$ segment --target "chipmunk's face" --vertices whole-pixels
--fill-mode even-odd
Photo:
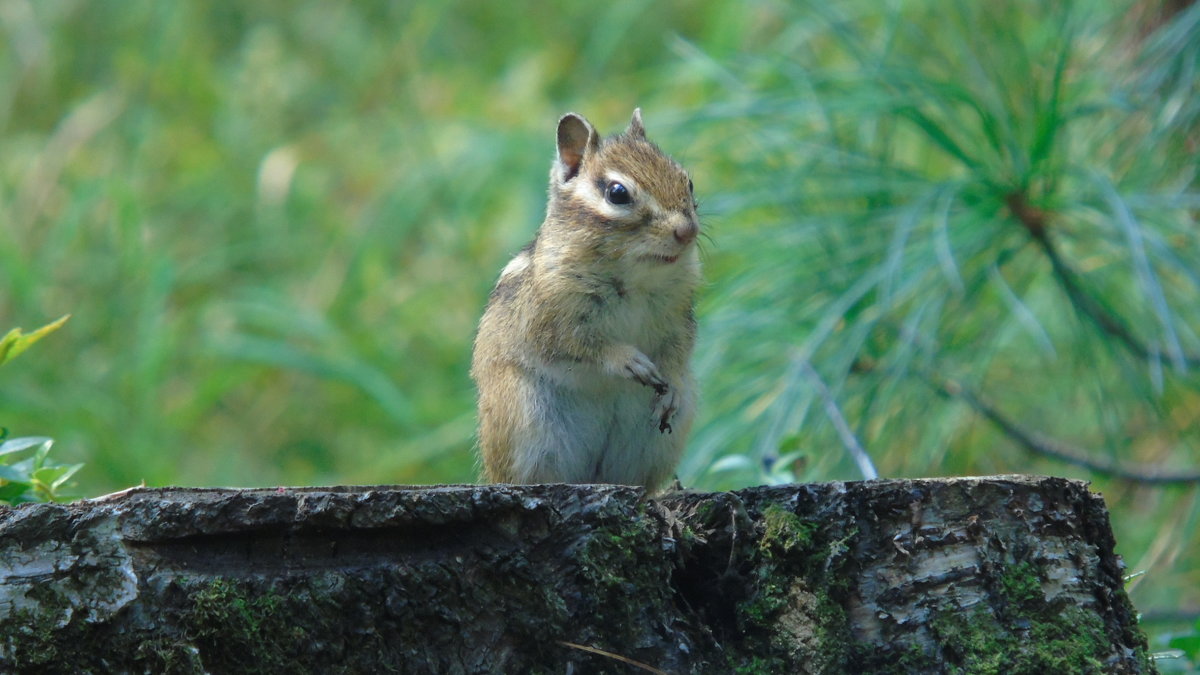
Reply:
[[[587,230],[570,232],[575,243],[586,242],[586,250],[597,260],[617,260],[638,265],[660,267],[695,263],[699,227],[692,181],[685,170],[646,139],[639,112],[635,111],[633,120],[625,133],[600,142],[590,124],[577,115],[566,115],[559,124],[559,158],[552,173],[551,202],[552,217],[562,223]]]

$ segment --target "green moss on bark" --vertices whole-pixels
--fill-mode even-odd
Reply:
[[[1075,608],[1043,615],[1033,619],[1015,619],[1019,626],[1029,621],[1028,628],[1015,629],[1013,623],[1000,621],[983,607],[968,613],[944,611],[935,619],[933,626],[948,662],[959,668],[959,672],[986,675],[1022,674],[1037,675],[1052,673],[1065,675],[1105,673],[1102,660],[1106,654],[1108,645],[1102,623],[1091,613]]]
[[[947,668],[949,672],[977,675],[1078,675],[1106,673],[1104,660],[1109,654],[1111,642],[1099,617],[1093,611],[1046,600],[1036,563],[1025,561],[1007,566],[999,576],[996,591],[1001,600],[995,612],[982,604],[967,610],[948,602],[935,608],[929,625],[938,649],[935,654],[913,646],[901,653],[871,645],[859,644],[854,649],[853,668],[862,673],[918,673]]]
[[[587,644],[637,660],[641,651],[655,641],[643,633],[654,624],[652,614],[671,602],[670,569],[669,558],[663,548],[661,525],[642,503],[635,517],[600,521],[573,557],[580,590],[578,597],[567,599],[565,606],[595,618],[590,625],[576,633],[568,631],[561,635],[565,641]]]
[[[741,673],[807,672],[838,672],[846,654],[845,645],[849,644],[847,617],[843,605],[846,584],[839,574],[844,541],[836,539],[815,521],[803,518],[782,504],[770,503],[762,508],[756,537],[743,548],[744,563],[751,575],[750,594],[736,605],[737,624],[746,647],[738,660],[731,656],[731,669]]]
[[[289,602],[272,589],[262,592],[231,580],[214,579],[191,592],[191,612],[187,619],[188,633],[202,646],[205,654],[211,657],[207,667],[221,670],[236,667],[247,673],[279,672],[299,654],[303,653],[302,646],[311,639],[305,628],[294,621],[296,613]]]
[[[762,521],[763,533],[759,541],[759,550],[770,559],[784,559],[794,553],[804,553],[813,545],[813,536],[817,529],[815,524],[804,520],[781,505],[771,504],[762,511]]]

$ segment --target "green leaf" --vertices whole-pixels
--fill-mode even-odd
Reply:
[[[65,466],[65,471],[51,484],[51,488],[55,490],[61,487],[85,465],[82,463],[78,463],[73,465]]]
[[[27,458],[12,464],[4,468],[14,471],[19,476],[21,481],[30,483],[32,474],[36,468],[33,462],[33,458]]]
[[[19,500],[17,499],[28,492],[30,488],[29,484],[21,482],[10,482],[0,486],[0,502],[5,502],[14,503],[17,501],[27,501],[23,499]]]
[[[43,467],[34,471],[33,478],[35,482],[48,486],[55,484],[59,479],[65,475],[69,476],[68,472],[71,467],[64,465],[57,465],[55,466]]]
[[[20,484],[27,487],[30,483],[30,476],[25,472],[10,466],[0,465],[0,479],[11,483]]]
[[[727,471],[750,470],[755,468],[754,462],[748,457],[744,455],[727,455],[714,462],[708,470],[714,473]]]
[[[36,450],[32,458],[32,463],[34,473],[43,468],[43,467],[52,445],[53,441],[48,439]]]
[[[1171,639],[1168,644],[1170,647],[1183,650],[1191,660],[1195,661],[1200,654],[1200,634],[1192,634],[1176,637]]]
[[[22,451],[37,445],[50,443],[51,439],[47,437],[21,437],[0,443],[0,456],[14,453]]]
[[[12,329],[0,339],[0,366],[19,355],[44,336],[58,329],[69,319],[71,315],[64,315],[63,317],[28,334],[23,334],[20,328]]]

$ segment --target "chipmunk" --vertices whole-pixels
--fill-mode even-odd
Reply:
[[[692,298],[701,278],[696,241],[700,227],[689,173],[647,139],[639,108],[624,133],[602,140],[586,118],[571,112],[558,121],[556,159],[551,167],[547,215],[534,239],[505,266],[491,295],[476,337],[471,374],[478,388],[479,441],[486,480],[507,483],[618,483],[657,488],[675,469],[693,420],[696,396],[689,363],[696,332]]]

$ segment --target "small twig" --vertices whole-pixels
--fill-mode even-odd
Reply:
[[[847,423],[831,393],[819,375],[806,359],[801,365],[805,373],[809,377],[821,399],[827,416],[837,432],[844,447],[856,463],[865,480],[872,480],[878,478],[878,474],[869,455],[859,442]]]
[[[1185,623],[1191,624],[1200,619],[1200,608],[1185,608],[1181,609],[1150,609],[1142,611],[1138,623],[1162,622]]]
[[[730,508],[730,515],[731,519],[730,528],[730,550],[726,568],[721,578],[727,578],[732,575],[737,547],[738,534],[737,521],[737,506]]]
[[[1086,450],[1045,436],[1020,425],[976,393],[951,380],[936,378],[926,374],[922,377],[933,389],[943,396],[960,400],[991,422],[1007,436],[1029,451],[1116,478],[1142,483],[1153,484],[1200,483],[1200,471],[1178,472],[1147,471],[1110,460],[1095,458]]]
[[[102,501],[115,499],[124,497],[128,495],[144,489],[147,487],[145,480],[142,480],[140,484],[136,486],[132,486],[128,488],[89,499],[89,501]]]
[[[670,675],[665,671],[661,670],[624,656],[593,647],[565,641],[558,640],[557,643],[563,646],[598,655],[613,659],[658,675]]]

